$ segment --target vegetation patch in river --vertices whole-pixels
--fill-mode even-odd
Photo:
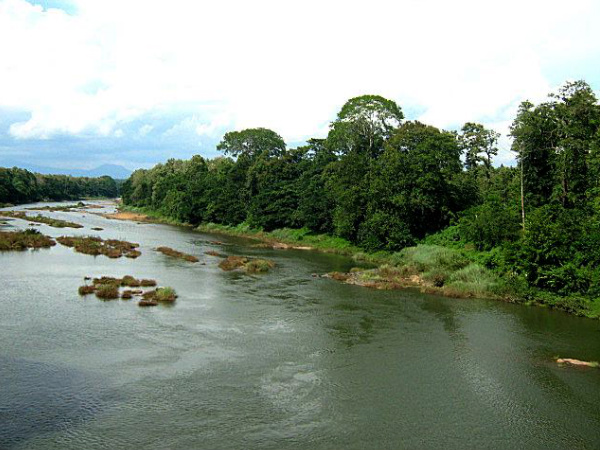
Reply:
[[[120,293],[121,287],[153,287],[157,285],[156,281],[151,279],[138,279],[130,275],[120,278],[105,276],[93,278],[92,284],[86,284],[79,287],[78,292],[83,297],[94,293],[96,297],[103,300],[111,300],[120,298],[127,301],[135,296],[141,296],[142,298],[139,303],[140,306],[155,306],[159,303],[174,303],[178,296],[172,287],[160,287],[151,290],[135,289],[125,289]],[[85,280],[91,280],[87,276]]]
[[[79,224],[72,222],[64,221],[59,219],[55,219],[47,217],[40,215],[32,216],[28,215],[24,212],[20,211],[0,211],[0,216],[7,217],[16,218],[36,223],[41,223],[57,228],[83,228],[83,226]]]
[[[113,239],[105,240],[99,237],[87,236],[89,237],[72,237],[62,236],[56,239],[60,244],[73,248],[77,252],[95,256],[100,255],[104,255],[110,258],[119,258],[123,256],[130,258],[138,258],[142,253],[138,250],[139,244],[126,241],[122,241]]]
[[[161,287],[154,290],[148,291],[142,294],[143,300],[150,301],[162,302],[167,303],[172,303],[177,299],[177,295],[174,289],[170,287]]]
[[[86,204],[81,201],[75,204],[71,204],[55,206],[49,206],[35,207],[25,208],[28,210],[38,211],[61,212],[74,212],[74,210],[89,209],[100,209],[105,208],[100,205],[90,204]]]
[[[157,251],[163,254],[171,257],[181,259],[190,262],[194,263],[199,262],[199,259],[195,256],[178,251],[173,249],[169,247],[162,246],[155,249]]]
[[[28,229],[23,231],[0,231],[0,251],[21,251],[30,248],[34,249],[43,248],[47,248],[56,245],[55,241],[39,232],[38,230],[32,229]]]
[[[79,295],[83,296],[91,294],[95,292],[96,288],[96,286],[92,285],[83,285],[78,288],[78,291]]]
[[[275,263],[269,260],[263,259],[252,259],[241,256],[229,256],[221,261],[218,266],[225,271],[230,271],[240,269],[249,273],[266,273],[275,266]]]
[[[114,284],[101,284],[96,288],[95,293],[96,297],[104,300],[108,300],[115,299],[119,298],[119,289],[118,285]]]

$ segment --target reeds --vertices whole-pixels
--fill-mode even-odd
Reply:
[[[75,223],[47,217],[41,215],[31,216],[22,211],[0,211],[0,216],[16,218],[28,221],[29,222],[46,224],[52,227],[59,228],[83,228],[83,225]]]
[[[155,306],[161,303],[174,303],[178,296],[172,287],[160,287],[151,290],[137,289],[124,289],[121,293],[119,288],[126,287],[153,287],[157,285],[156,280],[150,279],[138,279],[130,275],[126,275],[121,278],[106,276],[92,278],[87,276],[83,279],[87,281],[91,280],[93,284],[86,284],[79,287],[78,291],[79,295],[84,296],[94,293],[96,297],[103,300],[109,300],[121,298],[123,300],[129,300],[137,296],[142,296],[138,306]]]
[[[30,248],[34,249],[43,248],[48,248],[57,244],[56,242],[49,237],[42,234],[37,230],[33,229],[29,229],[22,231],[0,231],[0,251],[22,251]]]
[[[60,244],[73,248],[77,252],[94,256],[103,255],[115,259],[124,256],[130,258],[136,258],[142,254],[137,248],[139,244],[126,241],[114,240],[116,239],[104,240],[99,237],[92,236],[84,237],[72,237],[62,236],[56,239]]]
[[[181,252],[165,246],[157,247],[155,250],[168,256],[176,258],[181,259],[194,263],[199,262],[199,259],[195,256]]]
[[[254,260],[247,257],[239,256],[228,256],[217,265],[224,271],[230,271],[240,269],[248,273],[265,273],[276,266],[274,262],[269,260],[256,258]]]

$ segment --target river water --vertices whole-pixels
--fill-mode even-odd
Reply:
[[[411,291],[376,291],[311,276],[315,273],[349,269],[353,264],[348,258],[308,251],[287,251],[256,248],[247,240],[202,234],[180,227],[109,220],[89,212],[43,214],[84,224],[83,230],[37,227],[50,236],[94,234],[141,243],[142,256],[135,260],[87,256],[60,245],[46,250],[0,253],[0,449],[439,449],[600,449],[600,369],[558,367],[555,356],[600,361],[600,322],[570,316],[560,312],[483,300],[447,299]],[[125,275],[155,279],[178,290],[179,298],[173,307],[139,308],[134,301],[104,301],[76,294],[84,276]],[[278,265],[270,273],[258,276],[222,271],[216,266],[220,258],[205,255],[206,250],[270,258]],[[152,250],[161,244],[199,256],[206,266],[172,259]],[[17,219],[2,229],[26,228],[28,223]],[[89,231],[97,225],[105,231]]]

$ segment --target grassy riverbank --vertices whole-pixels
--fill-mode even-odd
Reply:
[[[349,284],[378,289],[399,289],[407,287],[416,287],[426,293],[456,298],[487,298],[516,303],[555,308],[577,315],[592,318],[600,318],[600,301],[592,300],[577,295],[561,296],[527,286],[525,282],[514,274],[491,269],[494,265],[495,252],[476,251],[471,247],[447,246],[438,244],[439,239],[426,239],[424,243],[395,252],[367,252],[344,239],[322,234],[316,234],[305,228],[301,229],[284,228],[268,232],[245,225],[230,226],[208,223],[195,227],[202,232],[255,239],[261,241],[264,245],[278,249],[307,249],[348,256],[354,259],[358,265],[371,264],[378,267],[368,269],[356,268],[347,274],[332,273],[330,277]],[[147,215],[153,222],[191,226],[165,217],[158,212],[143,208],[121,207],[120,210]]]
[[[209,233],[216,233],[257,239],[276,248],[278,243],[285,244],[291,248],[308,247],[318,251],[340,254],[352,257],[358,263],[370,263],[378,267],[370,269],[356,268],[346,274],[329,274],[332,278],[351,284],[379,289],[395,289],[409,287],[418,287],[422,292],[456,298],[485,298],[558,309],[577,315],[592,318],[600,318],[600,301],[582,297],[577,295],[561,296],[537,289],[529,288],[525,282],[513,273],[504,273],[488,268],[493,265],[497,255],[493,252],[476,251],[472,247],[454,248],[428,243],[436,240],[427,240],[423,243],[394,253],[382,251],[373,253],[366,252],[343,239],[326,235],[312,233],[306,229],[283,229],[267,232],[251,228],[243,224],[233,227],[209,223],[198,226],[197,230]]]

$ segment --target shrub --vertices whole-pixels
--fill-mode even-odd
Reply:
[[[128,275],[127,275],[122,278],[120,283],[122,287],[123,286],[134,287],[139,287],[141,284],[140,280],[137,279],[132,276]]]
[[[78,290],[79,295],[83,296],[94,293],[94,291],[97,289],[92,285],[83,285],[85,286],[80,286]]]
[[[275,266],[274,262],[268,260],[262,259],[254,259],[246,263],[245,266],[246,271],[250,273],[266,273]]]
[[[176,293],[174,289],[170,287],[162,287],[155,290],[154,300],[160,302],[164,302],[171,303],[175,301],[177,297]]]
[[[95,294],[97,298],[104,299],[115,299],[119,298],[119,287],[115,284],[102,284],[96,289]]]

